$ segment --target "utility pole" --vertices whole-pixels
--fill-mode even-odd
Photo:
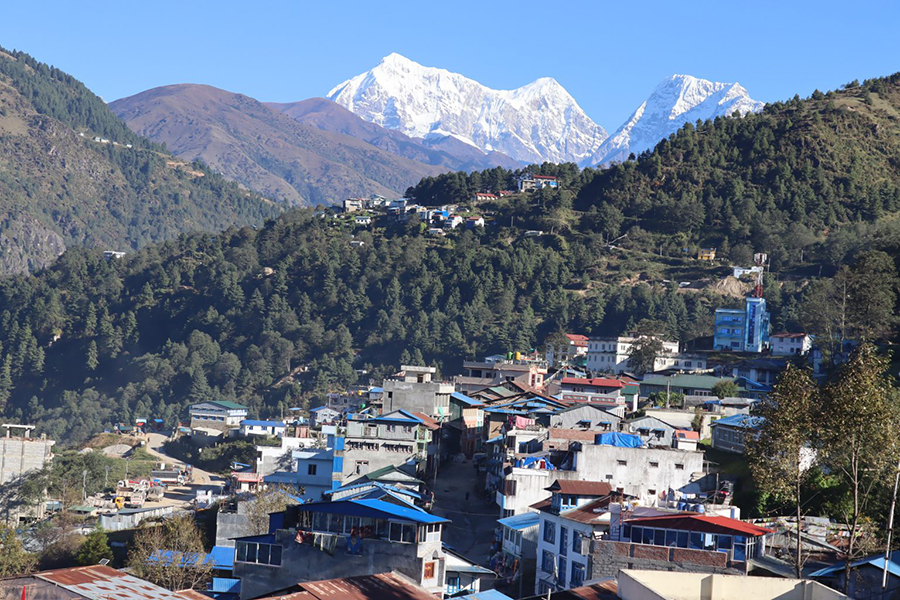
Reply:
[[[83,472],[83,502],[86,501],[86,483],[87,469],[84,469]]]
[[[108,488],[108,476],[110,468],[108,464],[105,469],[104,489]]]

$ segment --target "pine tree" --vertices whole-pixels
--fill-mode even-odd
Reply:
[[[88,371],[95,371],[99,364],[98,350],[96,342],[92,340],[89,345],[87,355],[86,364]]]
[[[104,559],[109,560],[113,559],[112,551],[108,543],[107,534],[101,529],[96,529],[89,533],[85,540],[75,555],[75,560],[78,565],[86,566],[97,565]]]

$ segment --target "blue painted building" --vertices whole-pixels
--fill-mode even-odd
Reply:
[[[728,350],[738,352],[762,352],[768,347],[769,341],[770,317],[764,298],[747,297],[744,309],[717,309],[715,315],[715,325],[714,348],[718,350]]]

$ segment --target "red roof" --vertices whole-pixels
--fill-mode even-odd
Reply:
[[[423,413],[417,412],[412,412],[413,415],[420,419],[427,428],[431,430],[436,430],[440,428],[440,424],[435,420],[429,416]]]
[[[806,333],[780,333],[769,336],[775,338],[802,338],[806,336]]]
[[[570,341],[575,342],[580,344],[578,345],[587,344],[589,338],[586,336],[578,334],[566,334],[566,336]]]
[[[671,515],[632,519],[627,522],[631,525],[654,527],[665,529],[676,529],[703,533],[741,535],[758,537],[773,532],[772,530],[760,527],[735,519],[722,516],[691,513],[680,513]]]
[[[532,177],[535,179],[546,179],[555,180],[558,178],[555,176],[535,175]]]
[[[558,480],[545,489],[551,491],[580,496],[607,496],[613,491],[611,486],[608,482],[569,480]]]
[[[581,385],[586,386],[603,387],[622,388],[626,385],[619,380],[607,378],[595,378],[589,379],[583,378],[567,377],[562,380],[562,384]]]
[[[692,430],[678,430],[674,433],[678,439],[691,440],[700,441],[700,433]]]

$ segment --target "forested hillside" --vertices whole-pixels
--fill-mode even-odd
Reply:
[[[883,78],[851,83],[840,90],[768,105],[762,113],[691,124],[636,159],[601,170],[578,170],[575,165],[539,165],[516,172],[499,169],[470,174],[453,173],[425,179],[408,193],[419,201],[437,204],[468,198],[477,191],[511,189],[519,172],[529,171],[560,176],[562,188],[572,196],[546,199],[557,206],[560,218],[570,209],[587,212],[582,224],[616,237],[624,233],[640,238],[653,233],[657,244],[717,246],[723,258],[737,245],[767,252],[775,269],[806,263],[811,257],[834,267],[874,241],[897,234],[890,222],[900,209],[900,73]],[[520,207],[517,217],[534,218],[533,207]]]
[[[229,182],[199,164],[189,164],[166,153],[164,149],[135,135],[107,108],[104,102],[71,76],[39,62],[24,53],[0,50],[0,214],[0,273],[20,272],[44,267],[71,244],[126,251],[191,230],[220,230],[231,224],[258,223],[280,212],[274,204]]]

